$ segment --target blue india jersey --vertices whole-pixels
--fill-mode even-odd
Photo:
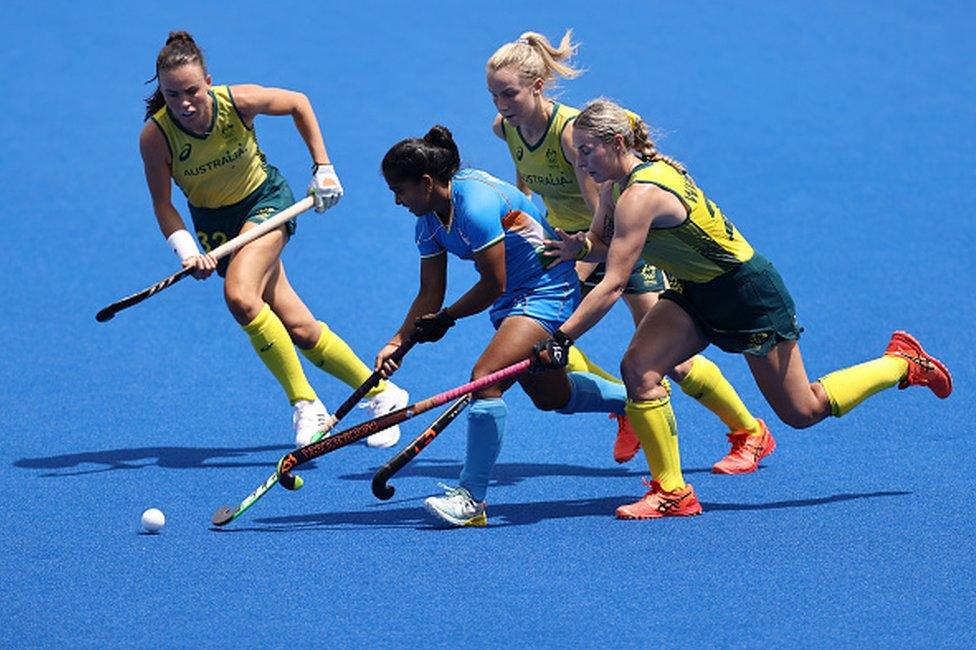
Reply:
[[[543,239],[559,239],[532,201],[514,186],[480,170],[464,169],[453,175],[451,189],[452,211],[447,226],[432,212],[418,218],[416,226],[416,243],[422,258],[434,256],[446,251],[468,261],[478,253],[500,242],[504,242],[506,266],[506,293],[549,287],[576,281],[574,262],[563,262],[547,270],[544,265],[551,259],[543,256]]]

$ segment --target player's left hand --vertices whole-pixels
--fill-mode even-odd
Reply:
[[[416,319],[414,324],[417,329],[413,336],[414,340],[419,343],[434,342],[439,341],[455,323],[455,319],[450,316],[445,308],[433,314],[428,314],[421,316]]]
[[[316,212],[322,212],[334,206],[343,197],[343,189],[332,164],[313,164],[313,177],[309,185],[308,194],[313,196]]]
[[[562,330],[558,329],[548,340],[537,343],[533,349],[533,361],[530,367],[531,372],[543,372],[548,370],[565,368],[569,360],[569,351],[574,342]]]

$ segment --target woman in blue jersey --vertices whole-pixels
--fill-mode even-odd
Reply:
[[[555,236],[532,202],[515,187],[476,169],[461,170],[458,149],[447,128],[435,125],[423,138],[403,140],[391,148],[382,161],[382,172],[397,202],[416,216],[416,242],[421,258],[420,289],[398,331],[376,357],[376,367],[390,374],[398,368],[390,357],[410,332],[422,342],[438,341],[458,319],[487,310],[496,332],[472,370],[472,379],[481,377],[529,357],[535,345],[551,336],[580,301],[579,286],[572,261],[545,267],[543,241]],[[438,518],[454,526],[484,526],[487,522],[485,499],[490,473],[501,448],[507,411],[502,395],[512,381],[476,393],[468,414],[467,452],[458,487],[448,488],[446,495],[426,499],[427,509]],[[517,380],[538,408],[566,413],[588,412],[623,413],[624,387],[589,373],[557,370],[525,375]],[[477,283],[446,308],[447,253],[473,261],[480,277]]]
[[[295,202],[287,181],[267,161],[257,142],[253,121],[259,115],[290,115],[313,160],[313,177],[309,188],[319,212],[337,203],[344,193],[329,158],[311,103],[302,93],[250,84],[213,86],[202,53],[190,33],[172,32],[156,59],[157,90],[147,99],[146,122],[140,136],[140,149],[158,226],[185,267],[194,267],[194,276],[201,280],[216,270],[224,279],[224,296],[229,311],[245,332],[262,362],[279,382],[292,405],[295,443],[303,446],[327,423],[328,413],[307,380],[295,350],[296,345],[312,363],[355,388],[370,375],[370,370],[340,337],[315,318],[289,282],[279,256],[294,230],[294,221],[250,243],[219,263],[207,253],[214,247],[263,222]],[[407,393],[386,381],[372,392],[368,404],[376,416],[406,405]],[[172,182],[185,194],[196,235],[190,234],[172,200]],[[400,430],[394,426],[369,438],[370,446],[390,446],[396,443]]]
[[[571,40],[572,32],[568,29],[557,48],[543,34],[525,32],[514,42],[503,44],[489,59],[486,66],[487,85],[498,113],[493,124],[493,132],[507,143],[516,171],[517,186],[528,195],[538,193],[546,205],[546,219],[554,229],[571,234],[594,229],[606,233],[612,229],[612,217],[597,212],[599,185],[577,165],[577,154],[572,145],[574,122],[579,110],[551,99],[548,92],[558,78],[575,78],[581,72],[570,63],[578,47]],[[755,472],[762,458],[773,452],[776,443],[764,422],[752,415],[716,364],[700,354],[679,363],[668,375],[686,394],[711,411],[728,427],[729,453],[712,467],[715,473],[734,474]],[[637,259],[621,296],[631,312],[635,325],[639,324],[667,287],[662,271],[649,262]],[[618,418],[618,434],[613,451],[616,462],[626,462],[634,456],[641,445],[626,416]],[[605,264],[578,261],[576,267],[583,285],[584,295],[603,279]],[[570,352],[567,369],[586,369],[599,373],[600,369],[574,348]]]

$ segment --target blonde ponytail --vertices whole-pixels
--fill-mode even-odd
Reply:
[[[568,29],[562,38],[558,47],[554,47],[545,35],[534,32],[525,32],[515,42],[503,44],[487,61],[487,71],[496,71],[503,68],[514,67],[523,81],[531,83],[540,77],[547,86],[554,84],[557,78],[572,79],[582,74],[582,70],[569,63],[577,52],[578,44],[572,42],[572,30]]]

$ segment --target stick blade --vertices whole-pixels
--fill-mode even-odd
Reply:
[[[388,485],[383,477],[376,476],[372,483],[372,491],[375,497],[381,500],[389,500],[395,494],[395,489],[392,485]]]
[[[233,520],[237,512],[226,506],[222,506],[214,513],[211,519],[211,523],[216,526],[223,526]]]

